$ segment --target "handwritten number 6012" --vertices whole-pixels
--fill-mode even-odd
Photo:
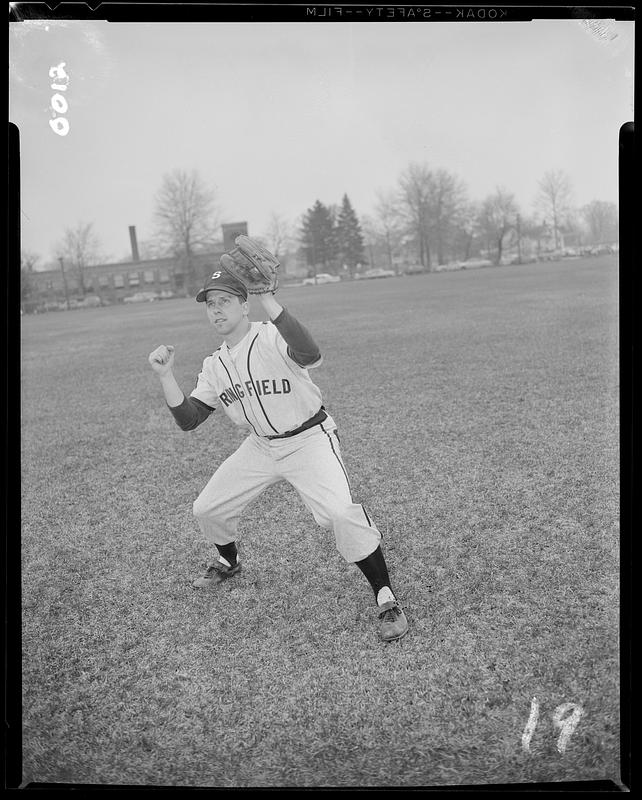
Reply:
[[[58,82],[51,83],[51,88],[56,91],[51,100],[51,107],[53,111],[53,119],[49,120],[49,124],[52,130],[58,135],[63,136],[68,135],[70,127],[68,120],[63,115],[68,111],[68,103],[65,97],[59,92],[66,92],[68,87],[69,77],[64,68],[67,62],[61,62],[58,66],[52,66],[49,70],[49,77]]]

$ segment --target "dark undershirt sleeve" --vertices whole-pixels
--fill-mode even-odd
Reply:
[[[320,350],[307,329],[293,316],[285,308],[273,322],[288,346],[288,354],[300,367],[305,367],[317,361],[321,358]]]
[[[179,406],[173,407],[168,406],[176,422],[183,431],[193,430],[208,418],[214,409],[196,398],[190,397],[184,397],[183,401]]]

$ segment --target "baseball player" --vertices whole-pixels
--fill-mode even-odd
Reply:
[[[309,376],[309,370],[322,364],[321,352],[306,328],[276,300],[273,291],[256,292],[270,321],[249,321],[248,286],[222,268],[212,273],[195,299],[204,304],[209,322],[224,342],[204,360],[195,388],[187,398],[173,376],[174,346],[161,345],[149,355],[149,363],[159,378],[168,407],[181,429],[189,432],[205,421],[218,408],[248,434],[239,448],[220,465],[193,504],[193,511],[205,539],[216,547],[218,556],[192,584],[197,589],[209,589],[236,575],[242,569],[237,548],[237,524],[245,508],[268,486],[285,479],[293,486],[320,527],[333,530],[338,551],[346,561],[356,563],[372,586],[378,607],[379,635],[385,641],[400,639],[409,629],[406,617],[392,590],[387,567],[380,545],[381,535],[364,506],[353,501],[335,423],[323,405],[321,392]]]

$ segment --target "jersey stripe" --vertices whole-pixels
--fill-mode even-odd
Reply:
[[[257,390],[250,368],[250,358],[253,347],[257,339],[259,334],[257,333],[249,347],[247,359],[247,369],[250,380],[254,389],[256,398],[268,424],[276,434],[280,433],[272,424],[266,413]]]
[[[257,432],[255,427],[248,417],[241,399],[239,396],[239,401],[244,414],[245,418],[252,428],[252,429],[257,436],[259,435]],[[219,360],[226,372],[228,376],[231,386],[234,386],[234,382],[232,379],[228,369],[227,368],[220,355],[219,356]]]
[[[341,459],[336,451],[330,435],[326,430],[323,425],[323,423],[319,423],[321,428],[329,440],[332,451],[340,465],[344,474],[350,492],[351,494],[351,489],[349,480],[345,469]]]

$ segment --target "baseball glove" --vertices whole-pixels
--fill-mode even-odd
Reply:
[[[247,235],[239,235],[235,240],[236,247],[228,253],[224,253],[220,259],[221,266],[229,273],[244,284],[249,294],[265,294],[275,292],[278,286],[278,278],[277,273],[280,263],[273,254]]]

